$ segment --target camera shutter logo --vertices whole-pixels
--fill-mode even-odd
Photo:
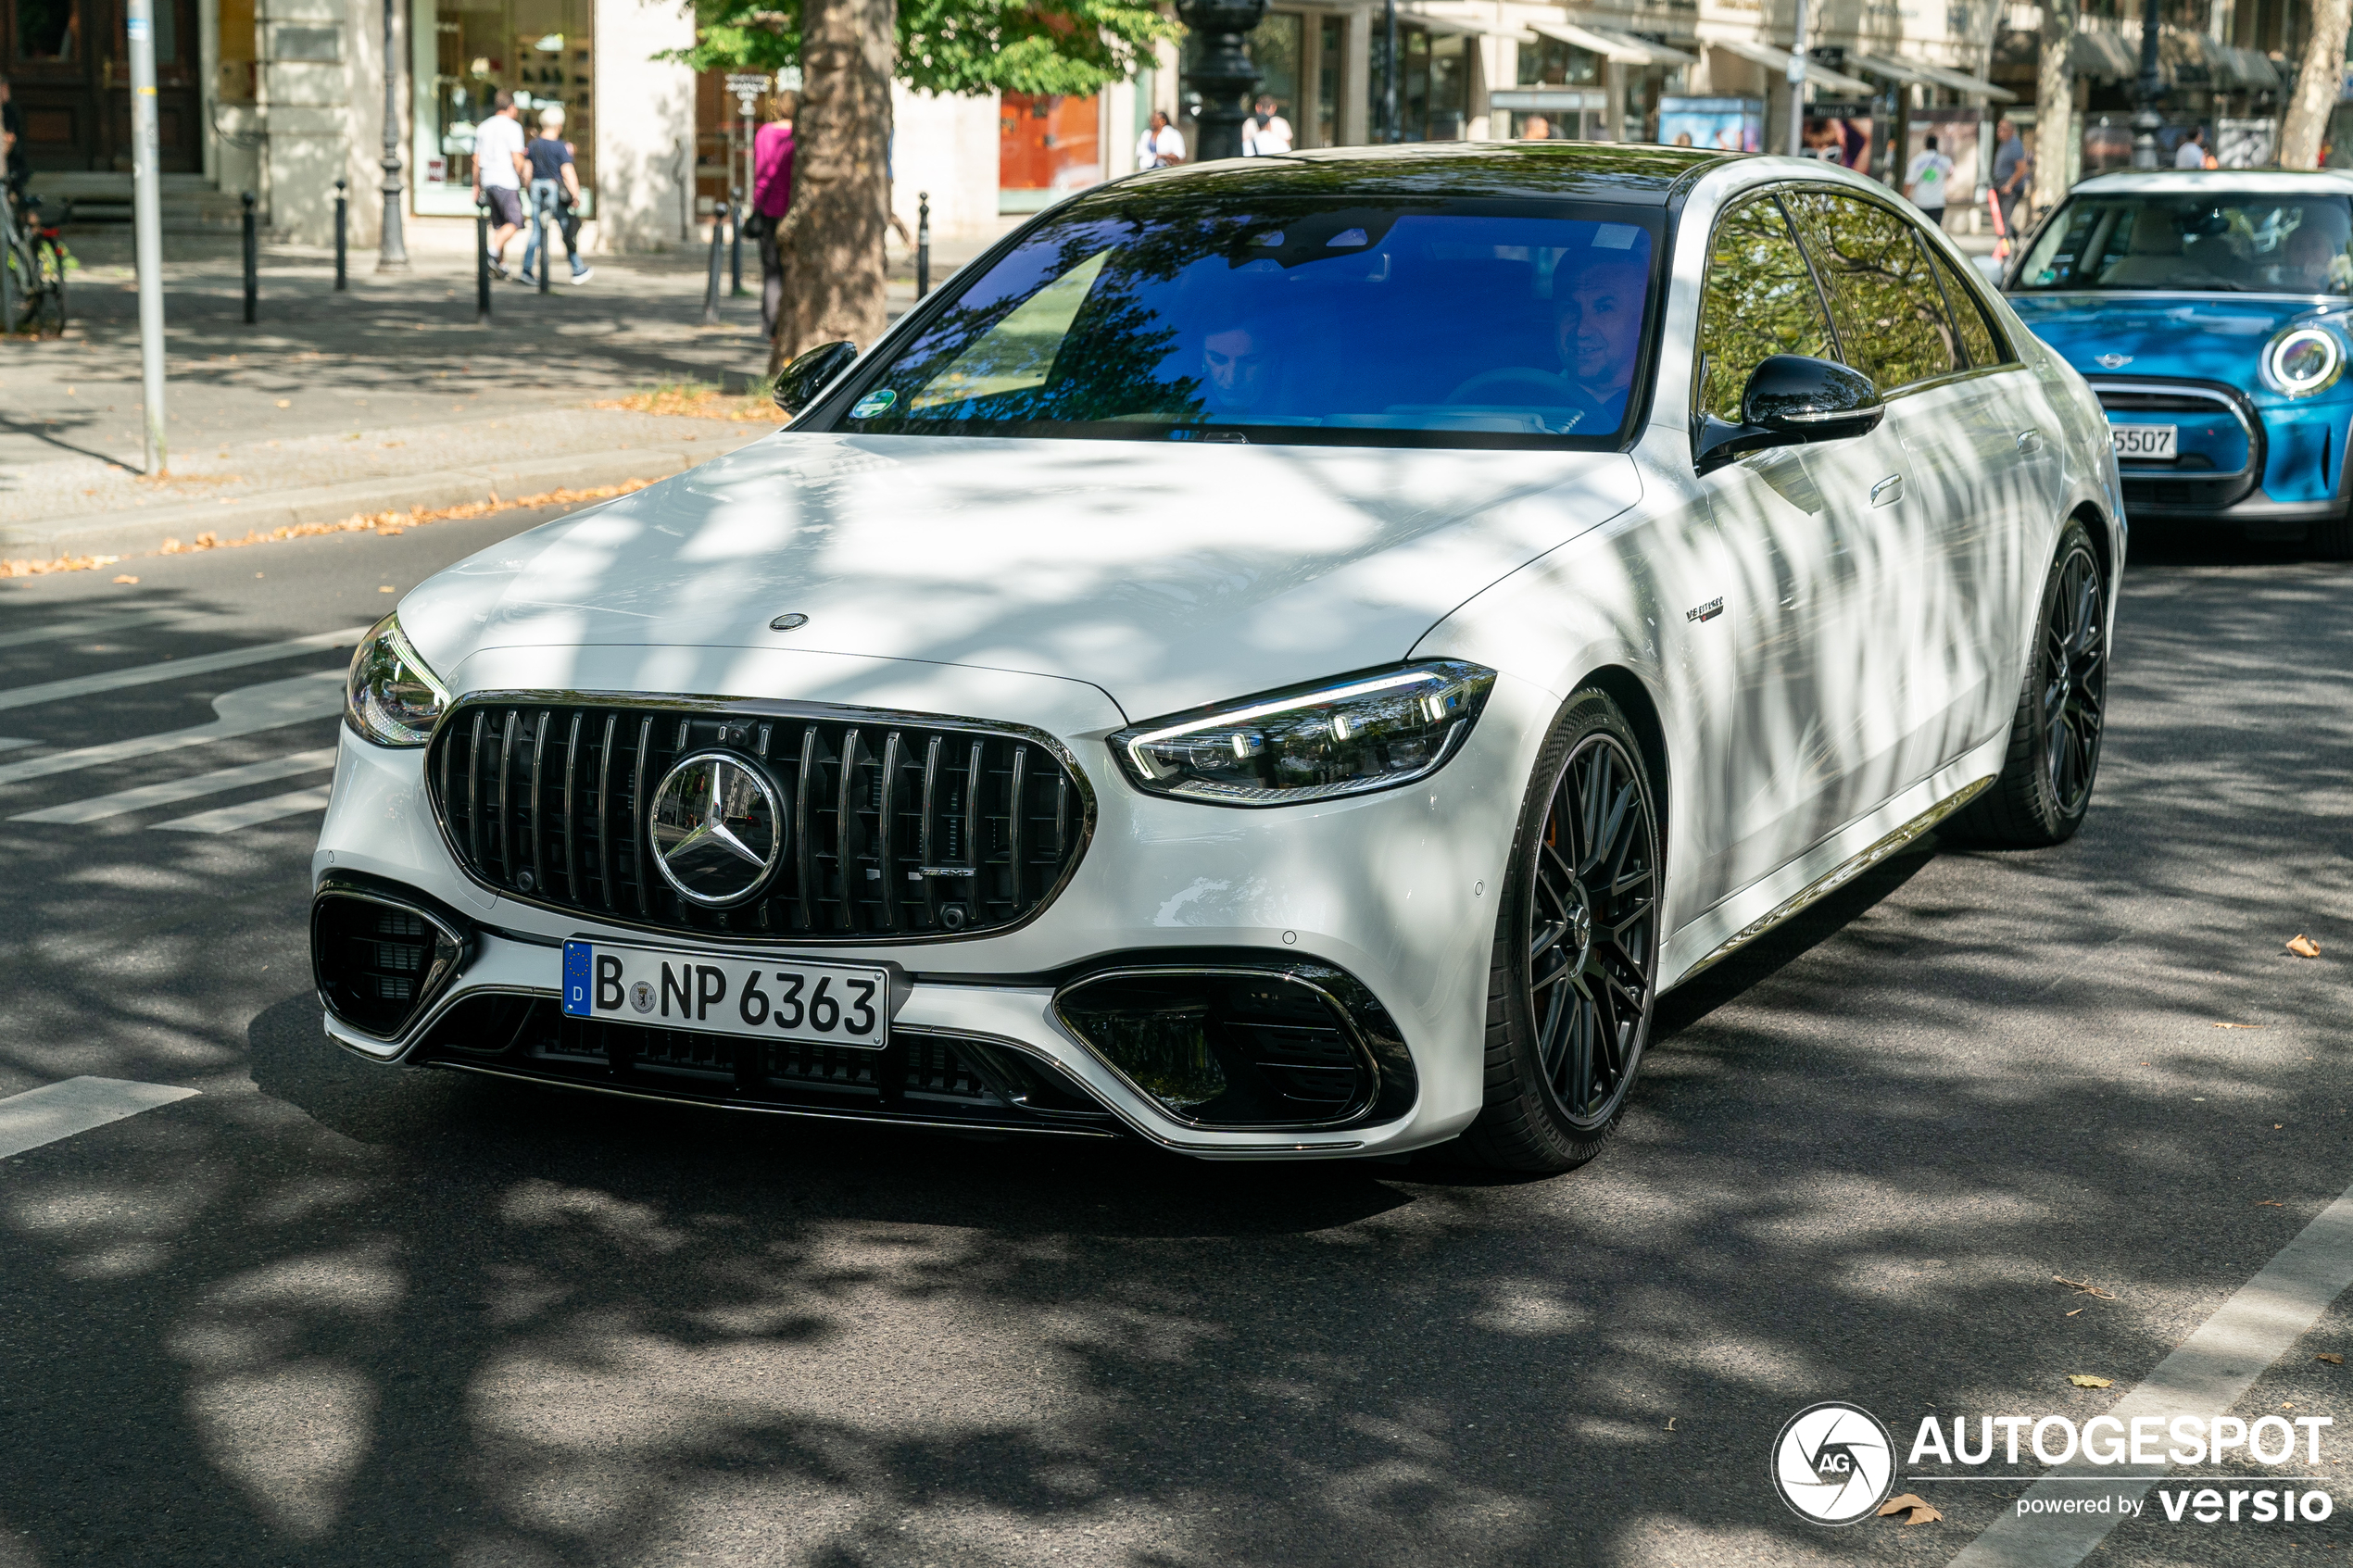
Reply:
[[[1833,1526],[1851,1524],[1871,1515],[1891,1491],[1894,1479],[1894,1445],[1888,1429],[1869,1412],[1854,1405],[1832,1401],[1807,1407],[1784,1424],[1775,1441],[1771,1457],[1771,1474],[1776,1490],[1792,1510],[1810,1522]]]
[[[775,791],[760,770],[727,753],[701,752],[682,759],[667,773],[655,792],[648,827],[649,846],[661,876],[679,893],[696,904],[717,908],[739,903],[758,894],[774,871],[784,847],[786,823]]]

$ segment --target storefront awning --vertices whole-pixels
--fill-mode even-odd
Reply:
[[[1601,56],[1616,63],[1650,66],[1684,66],[1697,63],[1697,56],[1676,48],[1606,28],[1547,21],[1532,21],[1529,25],[1537,32]]]
[[[1925,62],[1906,62],[1914,73],[1926,83],[1943,88],[1962,96],[2001,103],[2016,102],[2019,94],[1986,81],[1958,70]],[[1848,59],[1855,60],[1858,57],[1850,55]]]
[[[2215,85],[2224,91],[2277,91],[2284,89],[2284,83],[2273,62],[2260,51],[2233,45],[2210,44],[2206,46],[2209,68]]]
[[[1706,40],[1707,45],[1719,48],[1768,68],[1779,79],[1786,80],[1792,54],[1768,44],[1744,40]],[[1861,97],[1870,97],[1879,91],[1872,84],[1831,69],[1808,56],[1806,62],[1806,80],[1814,85]]]
[[[1434,32],[1471,36],[1491,36],[1509,39],[1516,43],[1532,44],[1537,42],[1536,35],[1521,28],[1491,20],[1467,19],[1426,11],[1402,5],[1397,8],[1400,22],[1412,22]],[[1375,12],[1372,24],[1378,32],[1381,19]]]
[[[1904,83],[1935,87],[1941,84],[1916,64],[1850,50],[1845,56],[1845,63],[1852,68]]]
[[[2137,76],[2139,69],[2137,52],[2120,34],[2101,30],[2082,30],[2076,32],[2070,44],[2070,69],[2073,74],[2107,80],[2124,80]]]

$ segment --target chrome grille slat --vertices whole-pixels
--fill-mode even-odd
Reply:
[[[510,897],[658,930],[704,936],[839,941],[896,940],[984,934],[1028,920],[1060,890],[1082,854],[1091,822],[1091,796],[1049,740],[971,723],[849,709],[741,711],[747,705],[499,693],[467,700],[442,728],[425,774],[452,851],[473,877]],[[761,895],[724,909],[688,904],[655,869],[647,839],[655,789],[682,757],[712,748],[731,752],[768,770],[791,843]]]

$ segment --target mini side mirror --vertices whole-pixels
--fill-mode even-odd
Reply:
[[[1872,380],[1849,367],[1828,360],[1795,355],[1774,355],[1757,364],[1742,397],[1743,423],[1735,425],[1704,413],[1698,420],[1694,442],[1697,470],[1703,474],[1746,453],[1774,447],[1860,436],[1875,430],[1885,412]]]
[[[787,416],[796,416],[812,405],[830,383],[858,358],[858,347],[853,342],[844,340],[820,345],[796,357],[776,377],[773,391],[774,401]]]

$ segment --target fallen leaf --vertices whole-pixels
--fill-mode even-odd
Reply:
[[[2105,1388],[2112,1386],[2112,1380],[2089,1374],[2077,1374],[2069,1375],[2069,1381],[2076,1386],[2085,1388]]]
[[[136,584],[140,580],[137,576],[129,574],[118,574],[112,581],[118,584]]]
[[[2081,1312],[2085,1309],[2074,1309],[2062,1315],[2071,1317]]]
[[[1908,1525],[1942,1521],[1944,1517],[1932,1505],[1916,1494],[1906,1493],[1891,1499],[1878,1510],[1878,1516],[1884,1517],[1909,1510],[1908,1516],[1903,1523]]]
[[[2216,1022],[2211,1025],[2218,1029],[2261,1029],[2267,1026],[2244,1023],[2229,1022]]]
[[[2314,1360],[2334,1365],[2340,1366],[2344,1364],[2344,1355],[2335,1353],[2319,1353],[2314,1356]]]
[[[281,399],[276,400],[275,407],[282,408],[286,408],[290,407],[290,399]]]
[[[2284,1207],[2284,1203],[2278,1200],[2259,1200],[2255,1206]]]
[[[396,592],[395,588],[391,586],[381,586],[378,590],[380,594],[391,594]]]
[[[2077,1291],[2104,1300],[2114,1300],[2118,1298],[2114,1294],[2087,1281],[2072,1281],[2060,1276],[2053,1275],[2054,1281]]]
[[[2317,943],[2307,935],[2300,934],[2286,943],[2286,950],[2297,956],[2309,959],[2316,959],[2321,956],[2321,950]]]

